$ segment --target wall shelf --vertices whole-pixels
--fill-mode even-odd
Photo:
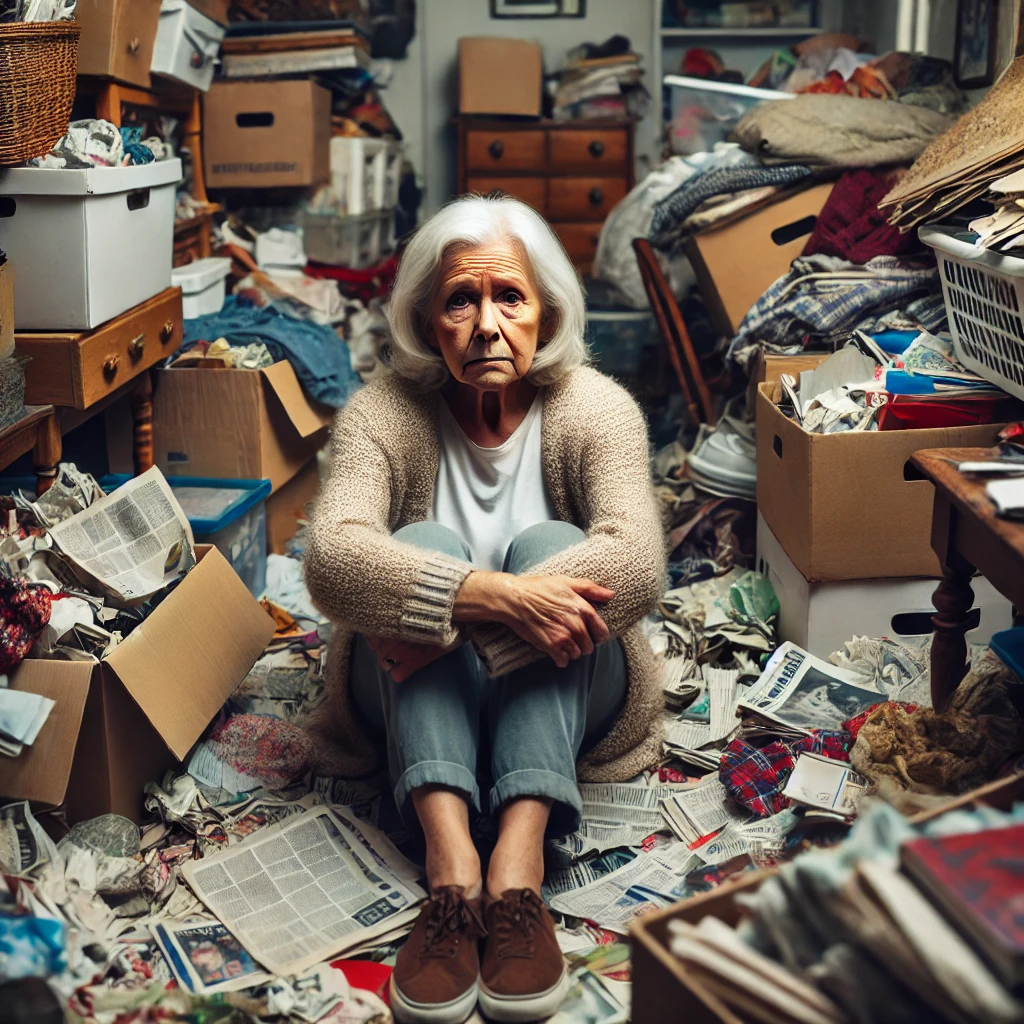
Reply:
[[[824,30],[819,27],[730,28],[706,27],[682,28],[662,27],[659,32],[663,39],[684,38],[727,38],[739,40],[775,39],[779,38],[803,38],[821,34]]]

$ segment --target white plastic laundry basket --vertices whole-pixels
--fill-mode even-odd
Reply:
[[[946,309],[957,357],[965,366],[1017,398],[1024,399],[1024,259],[977,248],[969,235],[942,226],[927,226],[920,229],[920,238],[936,251]]]

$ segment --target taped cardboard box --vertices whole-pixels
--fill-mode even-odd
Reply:
[[[319,473],[317,459],[315,455],[303,468],[266,501],[266,523],[268,552],[284,555],[286,545],[297,532],[299,519],[307,519],[306,506],[314,500],[319,489]]]
[[[167,598],[101,663],[27,659],[9,680],[12,688],[48,696],[57,702],[34,744],[16,758],[0,758],[0,796],[50,806],[64,804],[70,824],[109,812],[139,820],[145,783],[160,780],[165,771],[181,761],[261,654],[275,629],[272,621],[215,547],[197,547],[198,563]]]
[[[145,88],[150,87],[150,69],[161,8],[161,0],[79,0],[75,12],[76,20],[82,25],[78,53],[78,74],[106,77]]]
[[[274,493],[297,474],[324,443],[335,411],[308,398],[288,361],[260,370],[188,368],[166,369],[154,372],[154,410],[153,427],[155,462],[166,476],[194,476],[224,478],[269,479]]]
[[[695,235],[687,242],[686,250],[715,328],[731,338],[750,308],[775,281],[787,273],[793,260],[801,254],[815,226],[817,216],[831,193],[832,183],[818,185],[760,209],[736,221]]]
[[[458,40],[459,110],[461,114],[540,117],[543,74],[542,50],[539,43],[523,39],[492,37],[463,37]]]
[[[229,188],[308,187],[328,182],[330,178],[331,92],[307,79],[215,82],[204,98],[203,145],[207,188],[212,189]]]
[[[810,434],[777,408],[783,391],[778,383],[761,383],[756,402],[757,466],[757,506],[768,526],[800,573],[810,582],[908,577],[938,577],[942,572],[930,542],[934,487],[906,464],[918,449],[992,446],[1003,424],[928,429]]]

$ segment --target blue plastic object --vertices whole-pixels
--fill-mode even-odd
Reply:
[[[868,335],[885,352],[890,355],[901,355],[920,334],[920,330],[888,330]]]
[[[1024,627],[1017,627],[995,633],[990,640],[989,647],[1017,676],[1024,684]]]

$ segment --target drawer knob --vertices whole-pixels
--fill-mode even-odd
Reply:
[[[495,139],[488,145],[488,154],[495,160],[500,159],[504,151],[504,146],[503,141],[499,139]]]
[[[173,320],[168,319],[163,325],[160,331],[160,336],[161,342],[165,344],[170,341],[173,336],[175,324]]]
[[[594,159],[598,159],[604,155],[605,149],[604,144],[599,140],[595,139],[590,142],[588,146],[588,151]]]
[[[602,189],[597,186],[589,191],[588,197],[590,204],[594,206],[600,206],[604,200],[604,195]]]
[[[128,352],[133,361],[137,361],[142,358],[144,352],[145,342],[145,334],[140,334],[128,343]]]
[[[109,381],[113,379],[118,371],[120,361],[118,355],[111,355],[106,358],[102,367],[104,377]]]
[[[128,44],[127,49],[128,53],[133,56],[138,54],[140,47],[140,40],[137,38],[133,38]]]

